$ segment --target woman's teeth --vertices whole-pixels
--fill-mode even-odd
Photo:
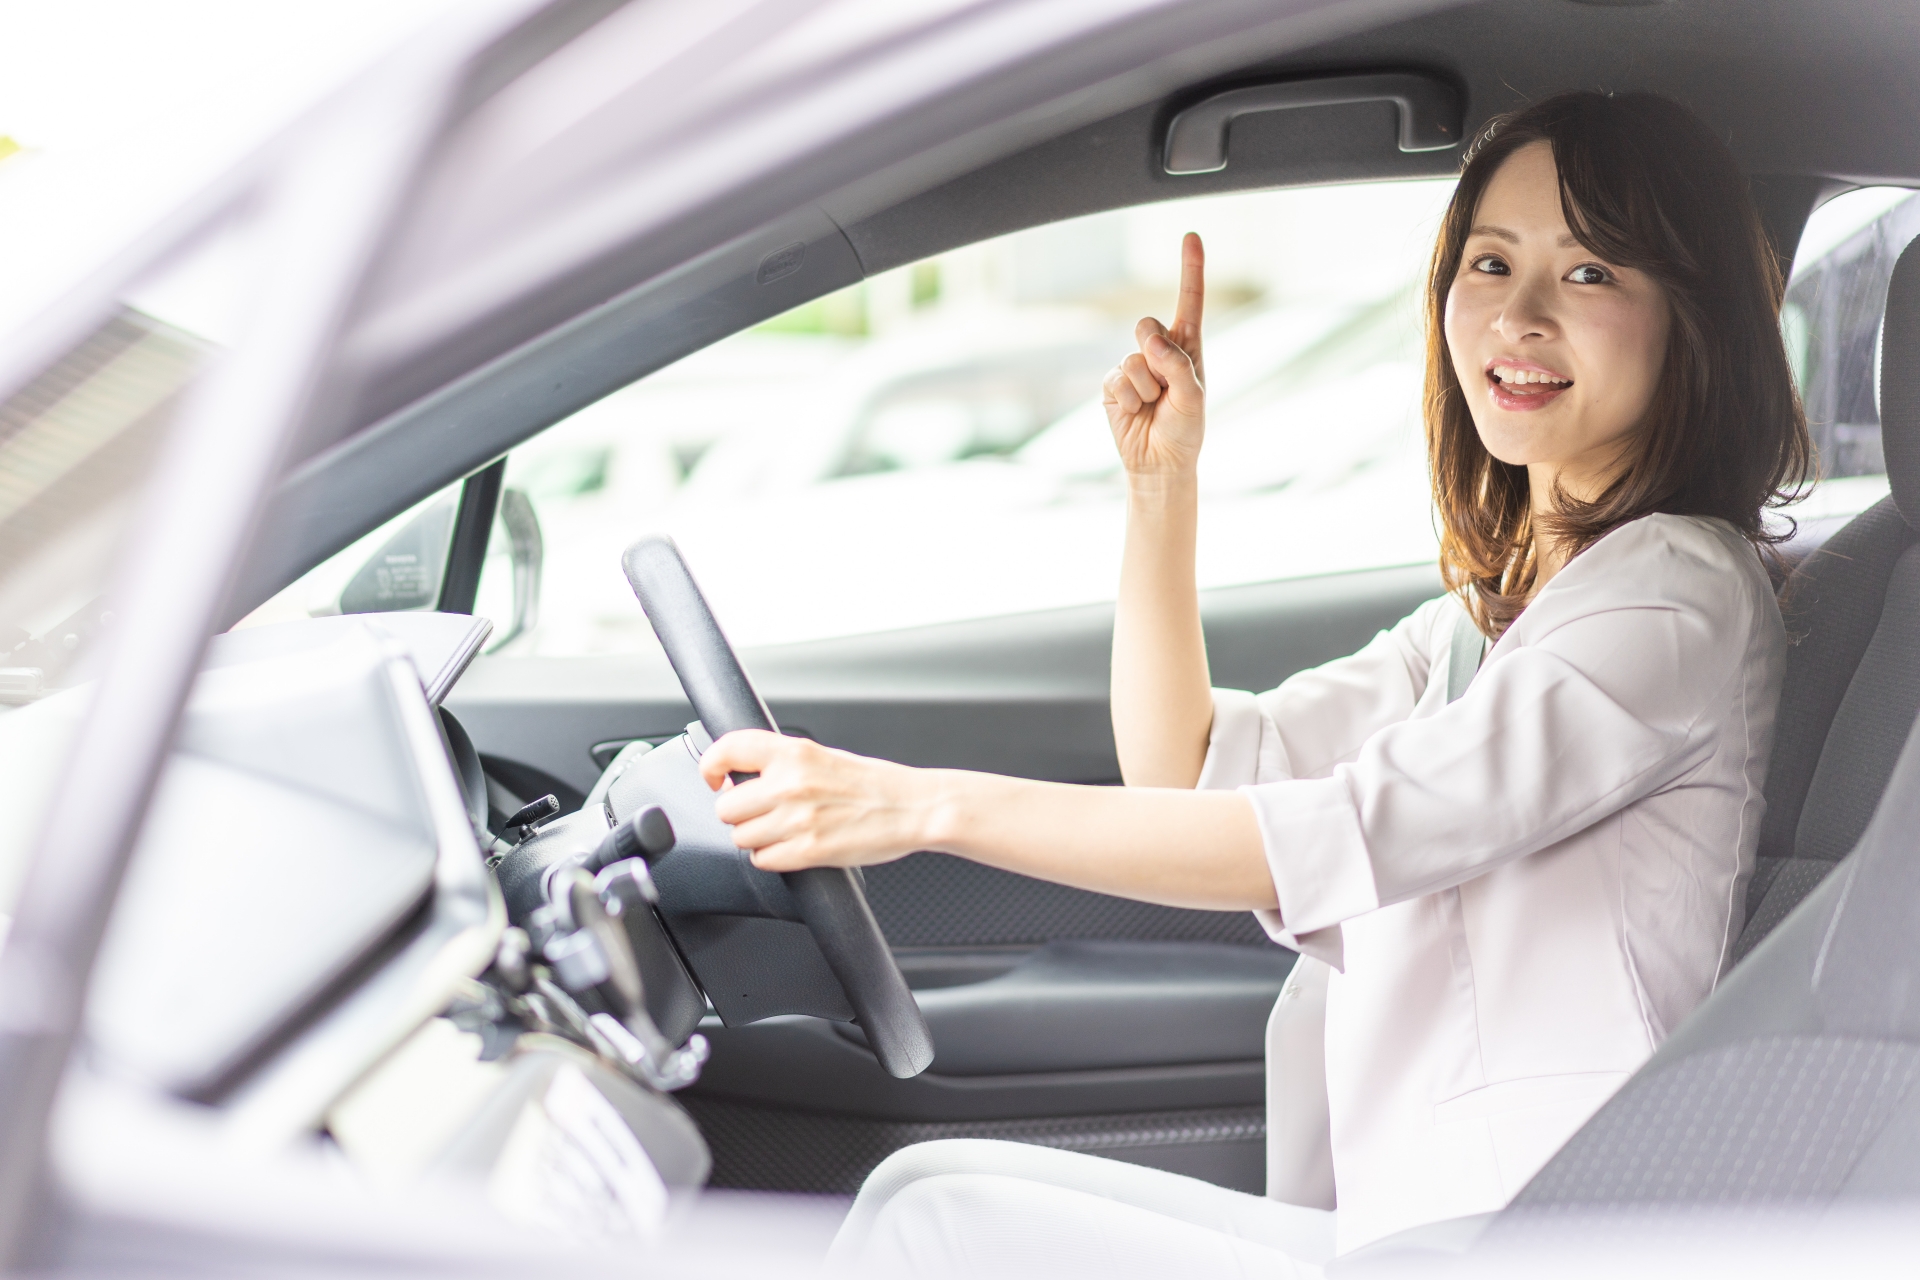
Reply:
[[[1570,385],[1571,379],[1547,373],[1496,366],[1491,371],[1494,377],[1503,383],[1510,384],[1531,384]]]

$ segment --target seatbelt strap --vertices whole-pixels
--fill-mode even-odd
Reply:
[[[1487,639],[1475,623],[1470,613],[1462,606],[1457,613],[1450,646],[1447,687],[1447,701],[1450,705],[1463,695],[1474,679],[1484,657]]]

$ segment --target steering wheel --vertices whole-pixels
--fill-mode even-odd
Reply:
[[[868,1041],[883,1067],[895,1078],[915,1077],[929,1065],[935,1053],[930,1032],[867,902],[859,877],[851,869],[822,867],[782,875],[814,940],[845,992]],[[739,729],[779,730],[725,637],[672,539],[661,534],[640,540],[624,553],[622,567],[698,718],[713,740]],[[754,775],[735,774],[736,783]]]

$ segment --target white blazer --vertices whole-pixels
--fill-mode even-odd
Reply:
[[[1760,820],[1786,638],[1774,595],[1756,551],[1718,520],[1652,515],[1612,531],[1557,574],[1491,649],[1466,694],[1449,705],[1446,681],[1460,606],[1452,596],[1429,602],[1354,655],[1299,674],[1265,695],[1219,689],[1200,788],[1241,788],[1255,806],[1280,909],[1257,913],[1272,937],[1304,954],[1269,1041],[1280,1047],[1289,998],[1312,1018],[1323,962],[1325,1096],[1342,1252],[1408,1226],[1502,1207],[1715,985],[1739,930]],[[1269,1057],[1270,1096],[1317,1103],[1318,1075]],[[1275,1136],[1301,1128],[1299,1116],[1272,1116]]]

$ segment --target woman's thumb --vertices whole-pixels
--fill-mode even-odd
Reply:
[[[1187,353],[1164,334],[1153,334],[1143,344],[1143,353],[1151,370],[1165,383],[1176,398],[1197,400],[1202,393],[1193,362]]]

